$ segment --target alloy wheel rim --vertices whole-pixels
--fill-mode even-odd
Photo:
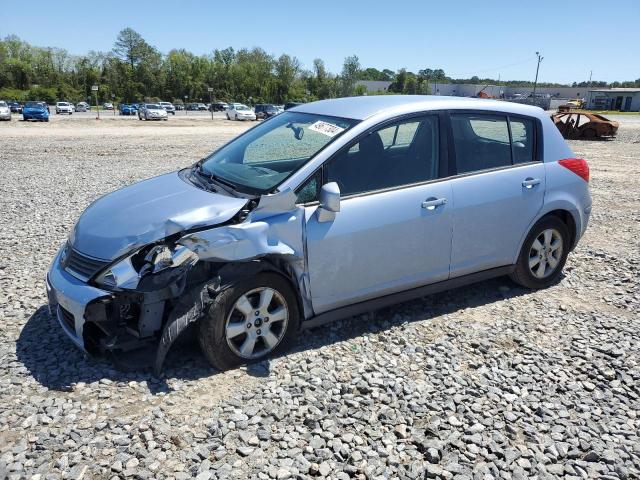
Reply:
[[[547,278],[555,272],[561,260],[563,251],[563,242],[562,237],[556,229],[550,228],[542,231],[534,240],[530,249],[528,263],[530,271],[535,278],[542,279]]]
[[[227,315],[225,326],[225,335],[228,347],[238,356],[245,359],[255,359],[263,356],[273,351],[278,345],[286,333],[289,316],[288,308],[283,296],[277,290],[267,287],[260,287],[249,291],[239,297]]]

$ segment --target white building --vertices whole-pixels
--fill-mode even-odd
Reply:
[[[587,98],[587,108],[591,109],[604,110],[633,111],[640,111],[640,88],[613,88],[609,89],[595,89],[589,90]]]

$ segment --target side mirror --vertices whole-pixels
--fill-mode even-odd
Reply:
[[[320,192],[320,204],[317,210],[317,216],[318,222],[327,222],[335,220],[335,214],[340,211],[340,190],[338,184],[335,182],[324,184]]]

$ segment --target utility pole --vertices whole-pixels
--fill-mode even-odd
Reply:
[[[592,70],[590,70],[590,73],[588,85],[589,89],[591,87],[592,75]]]
[[[100,120],[100,113],[98,101],[98,85],[93,85],[91,88],[95,95],[95,100],[97,112],[97,116],[96,119],[99,120]]]
[[[211,113],[211,117],[212,121],[214,119],[213,110],[212,95],[213,89],[212,87],[208,87],[208,89],[210,100],[210,104],[209,108]]]
[[[533,92],[533,96],[535,99],[535,96],[537,85],[539,69],[539,66],[544,57],[541,56],[539,52],[535,52],[538,58],[537,63],[536,75],[535,78]]]

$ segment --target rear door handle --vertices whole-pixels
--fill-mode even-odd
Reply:
[[[541,179],[535,179],[531,177],[527,177],[522,183],[522,186],[528,189],[534,188],[532,187],[541,183]]]
[[[439,206],[444,205],[448,202],[446,198],[439,198],[431,197],[427,199],[425,200],[427,201],[422,202],[422,208],[430,210],[434,210],[435,208]]]

